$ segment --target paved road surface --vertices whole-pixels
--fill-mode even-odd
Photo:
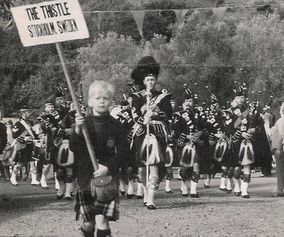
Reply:
[[[200,181],[199,188],[200,198],[196,199],[181,197],[179,189],[179,183],[176,179],[173,183],[174,194],[167,194],[163,191],[164,183],[162,183],[158,192],[156,202],[158,209],[154,211],[146,210],[141,200],[134,199],[128,200],[124,197],[121,198],[120,211],[120,220],[115,223],[111,223],[113,236],[126,237],[142,236],[149,237],[168,236],[172,237],[201,236],[222,236],[255,237],[264,236],[284,236],[284,198],[272,198],[271,194],[275,188],[276,177],[269,177],[261,178],[257,172],[252,180],[250,191],[251,199],[243,199],[232,194],[225,194],[218,189],[219,179],[215,178],[210,189],[203,189],[203,180]],[[76,221],[73,209],[73,202],[55,200],[55,192],[53,188],[46,190],[32,186],[26,182],[20,182],[18,187],[13,187],[8,183],[0,181],[0,236],[79,236],[78,229],[81,223]],[[53,185],[52,179],[49,185]]]

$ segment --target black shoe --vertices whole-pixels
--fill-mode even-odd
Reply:
[[[121,195],[124,196],[125,196],[126,192],[124,191],[120,191]]]
[[[167,191],[164,191],[168,194],[173,194],[173,191],[171,190]]]
[[[143,199],[143,196],[141,195],[136,195],[136,199]]]
[[[273,197],[284,197],[284,192],[275,192],[277,193],[273,193],[272,196]]]
[[[199,198],[199,194],[197,193],[195,194],[190,194],[190,197],[195,198]]]
[[[234,192],[235,196],[241,196],[241,192]]]
[[[183,197],[188,197],[190,195],[188,194],[182,194]]]
[[[62,199],[64,195],[63,194],[61,195],[56,195],[56,200],[61,200]]]
[[[155,210],[157,208],[153,205],[149,205],[149,207],[147,204],[147,209],[150,210]]]
[[[228,191],[227,188],[218,188],[222,191],[227,192]]]
[[[63,199],[70,201],[74,200],[71,198],[73,197],[66,197]]]
[[[210,185],[204,184],[204,188],[210,188]]]
[[[250,195],[248,194],[244,195],[242,195],[242,198],[250,198]]]
[[[132,194],[128,194],[126,195],[127,199],[131,199],[135,196]]]
[[[228,190],[227,188],[226,193],[230,194],[232,192],[232,188],[231,190]]]

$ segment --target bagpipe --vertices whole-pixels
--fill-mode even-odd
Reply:
[[[152,98],[150,98],[151,94],[151,92],[146,92],[146,94],[148,93],[147,97],[149,97],[148,102],[141,107],[141,110],[142,114],[145,114],[144,118],[148,118],[146,117],[151,114],[148,112],[154,112],[160,102],[166,97],[170,95],[165,89],[163,92],[164,93],[159,94],[159,95]],[[159,111],[158,111],[156,112],[161,112]],[[147,111],[148,113],[148,114],[146,113]]]
[[[69,142],[66,138],[66,132],[64,128],[64,123],[72,111],[68,111],[64,117],[58,122],[62,125],[60,126],[55,126],[51,124],[52,116],[54,115],[50,114],[44,114],[38,117],[38,120],[42,122],[45,126],[45,150],[44,152],[42,147],[40,150],[40,146],[36,146],[34,153],[35,156],[38,156],[45,152],[45,158],[46,160],[50,160],[51,153],[54,152],[56,156],[55,155],[55,160],[56,164],[62,167],[69,166],[73,164],[74,162],[74,156],[73,152],[69,149]],[[53,151],[57,150],[57,152]]]
[[[72,110],[69,110],[65,115],[60,121],[59,123],[60,125],[55,135],[53,143],[56,148],[60,148],[61,144],[62,146],[63,141],[65,138],[65,123],[67,119],[71,114]]]

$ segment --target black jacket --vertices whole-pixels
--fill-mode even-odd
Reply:
[[[110,174],[115,177],[117,176],[120,168],[123,169],[130,166],[135,168],[133,157],[131,155],[127,138],[126,132],[123,128],[120,122],[115,119],[108,114],[107,116],[101,117],[90,115],[85,118],[86,124],[98,163],[107,166]],[[87,149],[83,135],[79,135],[74,132],[74,128],[73,126],[71,138],[69,139],[70,143],[70,149],[74,152],[75,160],[75,175],[78,180],[79,186],[84,189],[92,177],[94,169]]]

